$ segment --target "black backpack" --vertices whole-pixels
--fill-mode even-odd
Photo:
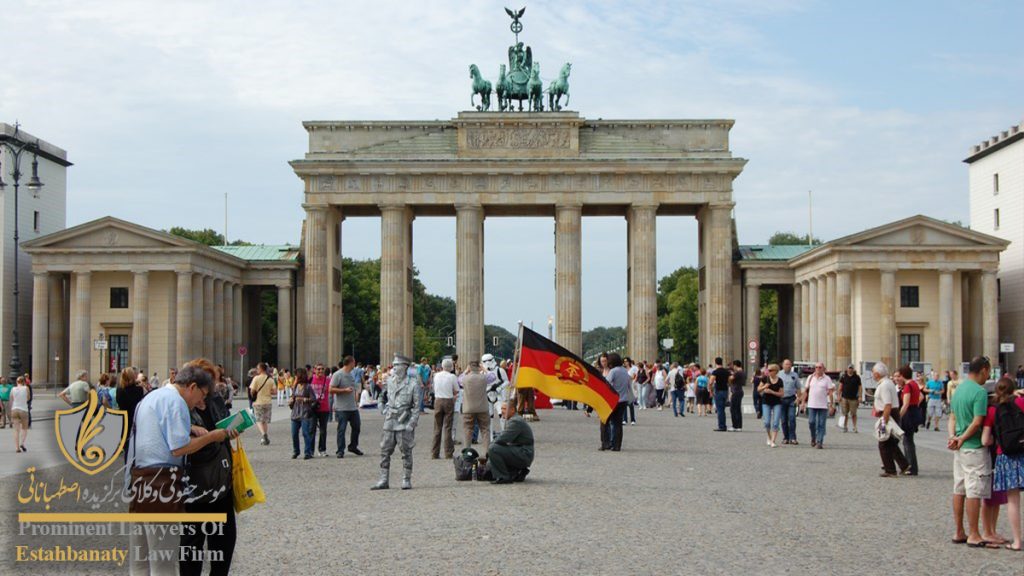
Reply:
[[[674,379],[674,386],[676,390],[681,390],[685,389],[686,382],[681,370],[677,370]]]
[[[1024,413],[1014,400],[999,405],[996,409],[995,420],[995,434],[997,442],[1003,453],[1009,456],[1024,454]]]

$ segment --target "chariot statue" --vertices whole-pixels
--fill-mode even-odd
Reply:
[[[508,64],[500,64],[498,80],[493,87],[499,111],[524,110],[523,101],[527,102],[526,110],[539,113],[545,109],[543,93],[548,92],[548,109],[554,111],[562,110],[561,97],[565,95],[565,105],[568,105],[569,93],[568,78],[571,66],[568,62],[563,66],[558,78],[545,90],[540,74],[539,62],[535,61],[531,47],[518,40],[518,35],[523,29],[521,18],[525,12],[525,7],[518,10],[504,9],[512,19],[511,30],[515,35],[515,41],[508,49]],[[482,77],[476,64],[470,66],[470,74],[472,81],[471,105],[479,111],[486,111],[490,109],[491,102],[492,84]],[[475,98],[480,95],[480,104],[477,106]]]

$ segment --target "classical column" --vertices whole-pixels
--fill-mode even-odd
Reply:
[[[404,260],[406,279],[404,286],[405,315],[403,324],[405,329],[404,338],[404,355],[415,360],[413,347],[414,335],[414,325],[413,294],[412,285],[414,276],[413,263],[413,226],[414,214],[409,210],[407,217],[407,226]],[[480,297],[480,307],[483,311],[483,276],[481,270]],[[480,238],[481,252],[480,260],[482,268],[483,256],[483,236],[481,228]],[[481,330],[483,323],[481,312]],[[484,338],[481,334],[481,343]],[[481,348],[481,355],[484,349]]]
[[[407,310],[406,293],[409,280],[406,258],[407,254],[410,211],[403,205],[383,205],[381,209],[381,264],[380,297],[380,364],[388,364],[395,353],[405,354],[407,347],[405,340],[407,335],[406,322],[411,322],[411,318],[406,318]],[[456,326],[460,323],[458,311],[459,302],[463,299],[463,292],[457,289],[457,315]],[[457,268],[461,271],[461,264],[457,264]],[[473,289],[479,289],[479,283]]]
[[[802,360],[804,347],[803,340],[803,320],[804,316],[803,299],[803,284],[799,282],[793,284],[793,308],[792,313],[793,339],[792,360]]]
[[[91,273],[87,271],[75,271],[73,275],[75,286],[75,294],[70,306],[71,328],[71,342],[68,367],[69,380],[73,378],[76,371],[90,369],[92,336],[91,331]]]
[[[221,355],[222,353],[222,363],[226,371],[231,371],[233,367],[233,359],[235,352],[235,348],[233,331],[234,319],[234,283],[225,281],[223,289],[223,298],[222,321],[223,323]]]
[[[180,367],[193,357],[193,321],[194,317],[193,306],[191,302],[192,298],[193,275],[191,271],[178,271],[176,275],[177,285],[176,298],[176,358],[171,360],[172,366]]]
[[[754,341],[758,343],[758,352],[761,352],[760,329],[760,285],[756,283],[747,282],[746,288],[745,301],[744,306],[745,310],[744,331],[745,329],[744,345],[747,346],[750,341]],[[752,363],[749,359],[749,348],[746,348],[745,354],[748,355],[747,361],[748,369],[751,373],[759,367],[759,357],[755,357]]]
[[[989,358],[994,368],[999,363],[999,338],[997,272],[993,270],[986,270],[982,272],[981,283],[982,309],[981,319],[982,329],[982,354]]]
[[[203,356],[204,307],[203,303],[204,289],[203,275],[195,272],[192,276],[192,316],[193,314],[191,341],[192,342],[190,356],[196,358]]]
[[[835,340],[837,335],[836,328],[836,283],[835,274],[831,272],[825,275],[825,328],[826,332],[825,345],[826,348],[824,361],[829,370],[837,370]]]
[[[827,276],[823,275],[818,278],[816,297],[817,298],[816,333],[818,355],[813,361],[828,364],[828,355],[829,347],[827,341],[830,336],[828,329],[828,285]]]
[[[242,362],[241,358],[237,353],[237,348],[243,344],[242,338],[243,330],[243,299],[242,284],[235,284],[233,287],[233,298],[232,303],[233,307],[232,320],[232,346],[230,372],[236,379],[240,379],[242,375]],[[295,368],[291,366],[287,368]]]
[[[277,288],[277,365],[284,367],[292,367],[292,357],[291,352],[292,348],[291,337],[292,332],[291,319],[291,287],[287,285],[279,285]]]
[[[658,361],[659,351],[657,336],[657,282],[656,259],[656,205],[631,205],[628,210],[628,240],[630,257],[628,279],[629,316],[626,321],[630,325],[628,346],[630,355],[637,361]],[[711,351],[722,350],[713,346]],[[712,342],[720,343],[724,341],[712,340]]]
[[[880,292],[881,308],[881,315],[879,329],[879,359],[888,366],[891,372],[897,368],[898,357],[895,314],[896,310],[897,295],[895,275],[895,270],[883,269],[881,273],[881,288]]]
[[[574,354],[582,355],[581,300],[581,237],[582,207],[578,205],[561,205],[556,208],[555,234],[556,306],[556,338],[558,343]]]
[[[214,339],[215,325],[214,310],[215,306],[214,299],[214,280],[212,276],[205,276],[203,279],[203,321],[202,330],[203,356],[213,361],[214,349]]]
[[[812,331],[813,323],[812,321],[814,296],[811,292],[811,286],[810,281],[801,281],[801,345],[799,353],[800,360],[805,361],[809,361],[812,356],[811,351]]]
[[[983,354],[984,347],[983,338],[983,289],[982,284],[983,272],[975,271],[969,274],[969,316],[971,328],[970,333],[969,351],[965,358],[972,359],[977,356]]]
[[[953,330],[954,302],[954,292],[953,287],[954,271],[946,269],[938,271],[938,282],[939,304],[938,316],[939,336],[939,343],[938,366],[935,367],[937,372],[953,369],[955,356],[954,349],[955,340]]]
[[[68,361],[66,348],[67,342],[67,326],[65,285],[64,274],[52,273],[49,276],[49,327],[48,331],[49,347],[49,356],[48,360],[53,362],[50,374],[51,382],[59,384],[68,384],[65,380],[66,372],[64,368]]]
[[[482,252],[484,212],[480,205],[456,205],[457,290],[456,295],[456,349],[463,365],[472,360],[478,360],[484,351],[483,305],[483,263]]]
[[[153,368],[149,364],[149,301],[148,297],[149,285],[149,272],[145,270],[133,272],[133,289],[131,306],[133,320],[131,342],[131,363],[144,373],[151,373]]]
[[[34,272],[33,276],[32,311],[32,346],[31,353],[32,357],[31,372],[34,383],[49,383],[49,353],[48,349],[49,337],[49,274],[45,272]]]
[[[306,206],[305,282],[304,287],[305,293],[304,298],[305,308],[303,325],[305,341],[305,363],[327,362],[328,338],[328,293],[331,281],[328,263],[328,241],[327,230],[328,210],[327,206]],[[382,243],[382,251],[388,247]]]
[[[835,280],[835,322],[836,326],[835,335],[835,370],[843,370],[852,362],[852,327],[851,274],[849,270],[841,270],[836,273]]]
[[[732,262],[733,247],[731,211],[733,207],[732,202],[722,204],[711,204],[700,210],[703,223],[702,232],[704,236],[706,301],[708,322],[707,329],[708,361],[720,356],[725,360],[734,355],[732,349]],[[655,290],[652,286],[652,299]]]
[[[821,313],[819,306],[818,296],[819,292],[819,283],[817,278],[812,278],[808,280],[809,289],[808,308],[809,312],[808,333],[808,354],[804,361],[811,362],[816,362],[820,360],[820,356],[818,324]]]
[[[224,359],[222,356],[223,352],[224,332],[224,279],[214,279],[213,290],[213,323],[214,327],[213,332],[213,345],[210,358],[214,363],[223,363]]]
[[[960,311],[961,309],[961,322],[959,326],[961,334],[961,349],[957,351],[961,359],[970,359],[972,352],[971,342],[972,340],[972,324],[970,308],[971,304],[970,297],[971,293],[970,286],[970,274],[966,271],[961,271],[959,275],[961,288],[960,292],[961,296]],[[959,371],[959,362],[953,368]]]

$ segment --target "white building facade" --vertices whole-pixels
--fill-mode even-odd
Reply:
[[[1024,363],[1024,121],[971,148],[965,161],[969,169],[970,225],[972,230],[1004,239],[1010,242],[1001,259],[997,280],[997,290],[999,301],[999,332],[1001,344],[1013,344],[1014,352],[1000,354],[1002,364],[1012,375],[1018,364]]]
[[[21,177],[18,195],[18,222],[19,244],[63,229],[66,225],[67,185],[66,170],[72,164],[67,161],[66,151],[10,124],[0,123],[0,140],[17,147],[19,143],[38,143],[39,151],[37,155],[26,152],[21,155],[20,166]],[[7,375],[11,358],[11,345],[14,323],[14,273],[17,265],[19,286],[18,329],[20,347],[21,373],[29,372],[32,365],[32,317],[33,283],[30,257],[14,244],[15,210],[15,195],[13,178],[14,158],[5,145],[0,147],[0,176],[6,185],[1,191],[3,215],[0,219],[0,252],[2,259],[0,272],[0,374]],[[32,163],[34,158],[38,159],[38,175],[43,187],[37,192],[30,190],[27,184],[32,175]],[[60,363],[64,359],[49,359]]]

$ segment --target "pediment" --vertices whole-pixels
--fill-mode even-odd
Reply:
[[[974,247],[978,248],[1007,245],[1004,240],[976,232],[964,227],[923,216],[916,216],[888,224],[836,240],[830,243],[837,246],[846,246],[885,247],[890,246],[909,247]]]
[[[22,245],[28,250],[35,249],[45,249],[106,250],[119,248],[150,249],[196,247],[201,246],[192,241],[114,218],[107,217],[35,239]]]

